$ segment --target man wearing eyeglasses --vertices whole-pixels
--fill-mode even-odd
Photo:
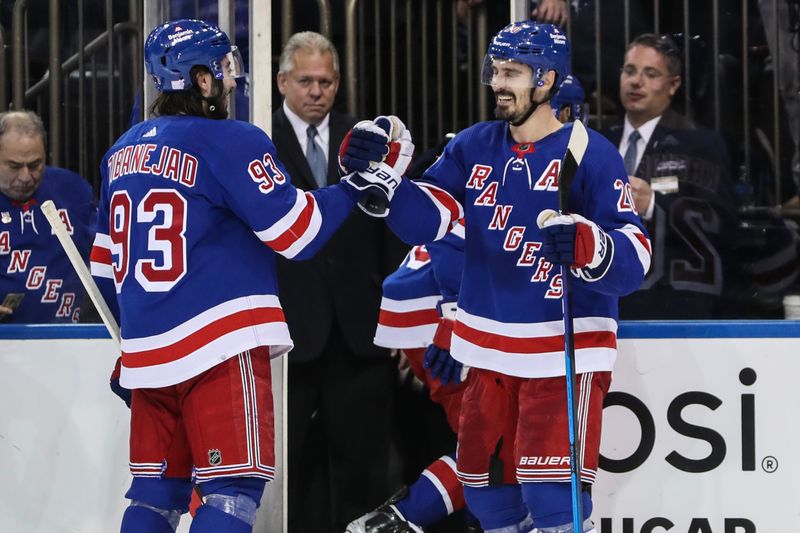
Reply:
[[[698,127],[689,119],[673,109],[673,101],[681,85],[681,52],[670,37],[644,33],[635,38],[628,46],[620,76],[620,99],[625,112],[624,123],[611,128],[607,135],[623,157],[633,190],[636,209],[647,225],[653,244],[653,265],[640,290],[620,301],[620,318],[665,319],[719,318],[730,307],[726,303],[726,291],[734,277],[731,269],[735,263],[731,258],[736,217],[733,183],[727,151],[720,136],[712,131]]]

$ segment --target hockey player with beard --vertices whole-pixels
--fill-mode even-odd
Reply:
[[[414,246],[398,269],[384,280],[380,315],[374,341],[376,345],[402,351],[413,373],[429,390],[431,400],[441,405],[453,430],[457,433],[462,398],[469,370],[450,355],[451,337],[463,269],[464,249],[464,221],[460,220],[445,238],[425,246]],[[463,489],[457,479],[455,468],[455,450],[430,464],[410,487],[404,487],[378,508],[355,520],[348,526],[347,533],[404,533],[418,532],[465,507]],[[554,115],[562,122],[585,119],[584,92],[577,79],[570,75],[561,84],[551,103]],[[427,167],[439,157],[446,143],[415,163],[414,167]],[[479,531],[477,525],[469,525],[468,531]],[[506,447],[502,450],[509,455],[512,447]],[[510,455],[504,461],[514,460]]]
[[[457,469],[467,504],[487,532],[573,532],[564,354],[564,326],[561,301],[563,282],[556,264],[569,267],[578,382],[577,398],[582,459],[583,505],[585,518],[591,515],[590,485],[594,480],[598,464],[603,400],[607,392],[616,355],[617,298],[638,288],[649,266],[650,245],[634,207],[624,165],[615,147],[591,130],[585,156],[570,186],[569,204],[564,214],[558,215],[558,176],[572,127],[556,120],[548,101],[569,71],[569,46],[565,35],[555,26],[520,21],[505,27],[491,41],[481,76],[495,93],[497,121],[479,123],[459,133],[419,182],[401,178],[389,164],[362,148],[371,141],[380,146],[381,139],[368,128],[356,126],[342,160],[349,169],[386,178],[382,184],[370,185],[373,194],[383,194],[389,202],[382,215],[405,242],[419,244],[443,238],[458,219],[466,220],[464,269],[451,344],[452,357],[472,368],[462,403],[458,441]],[[497,460],[504,447],[513,447],[514,463]],[[501,438],[509,430],[515,435],[512,443]],[[588,517],[582,530],[596,531]]]
[[[310,258],[344,221],[363,194],[367,177],[352,177],[348,181],[306,193],[294,187],[269,137],[254,125],[227,119],[227,98],[244,72],[238,50],[217,26],[198,20],[175,20],[156,27],[145,41],[145,63],[160,93],[150,111],[156,117],[131,127],[109,150],[100,165],[103,177],[97,234],[91,254],[92,270],[111,308],[118,308],[122,342],[120,385],[132,390],[130,465],[133,480],[126,496],[131,501],[123,516],[121,532],[173,532],[189,504],[193,483],[198,483],[204,499],[191,525],[191,532],[250,533],[266,482],[274,476],[274,433],[270,359],[285,353],[293,346],[278,297],[275,269],[275,253],[294,259]]]

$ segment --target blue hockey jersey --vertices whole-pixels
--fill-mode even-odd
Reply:
[[[464,216],[466,223],[465,262],[451,351],[454,357],[466,365],[489,369],[520,377],[542,377],[564,375],[564,333],[561,300],[563,285],[560,269],[537,254],[542,245],[536,217],[544,209],[558,209],[558,175],[572,126],[568,125],[534,143],[515,143],[505,122],[495,121],[476,124],[458,134],[447,146],[442,156],[426,171],[421,183],[404,179],[396,191],[388,217],[389,225],[405,242],[423,244],[444,237],[454,221]],[[587,150],[570,189],[569,212],[582,215],[604,229],[613,240],[613,260],[602,276],[594,277],[589,271],[572,269],[572,289],[577,372],[611,371],[616,356],[617,298],[638,288],[650,264],[650,245],[635,209],[625,169],[616,148],[596,132],[590,130]]]
[[[292,344],[278,297],[274,252],[296,259],[308,258],[322,246],[351,211],[358,196],[350,186],[339,184],[309,193],[294,188],[268,136],[261,129],[244,122],[169,115],[136,124],[109,149],[100,166],[103,178],[98,229],[92,253],[92,272],[101,282],[108,300],[115,298],[119,308],[122,343],[121,385],[129,388],[160,387],[182,382],[251,347],[270,346],[273,357],[289,351]]]
[[[464,223],[459,221],[445,238],[430,244],[414,246],[404,259],[399,268],[384,280],[379,318],[374,341],[376,345],[392,349],[423,348],[431,343],[439,323],[439,312],[437,305],[441,300],[455,301],[459,290],[463,261]]]
[[[0,303],[9,294],[24,294],[20,306],[1,323],[46,323],[77,322],[85,292],[79,279],[40,208],[41,204],[49,199],[53,201],[63,222],[84,259],[88,260],[97,214],[91,189],[86,180],[73,171],[46,166],[41,184],[31,198],[24,203],[13,201],[0,193]]]

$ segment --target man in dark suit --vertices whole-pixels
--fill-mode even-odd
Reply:
[[[387,351],[372,344],[380,306],[382,279],[400,263],[405,251],[381,221],[355,210],[329,242],[312,260],[301,262],[279,261],[277,268],[281,300],[295,348],[289,354],[288,387],[289,532],[342,532],[350,520],[377,506],[388,489],[391,413],[396,371]],[[277,80],[284,104],[274,113],[272,137],[281,159],[297,187],[310,190],[339,181],[337,158],[339,145],[356,119],[331,110],[339,84],[339,63],[335,47],[323,36],[313,32],[300,32],[289,38],[282,52]]]
[[[620,98],[625,111],[624,122],[607,131],[607,137],[618,146],[631,181],[631,190],[620,189],[620,209],[627,209],[632,202],[647,225],[653,247],[652,267],[639,291],[620,300],[620,319],[670,319],[719,318],[727,312],[727,300],[736,267],[734,250],[737,221],[733,186],[728,155],[722,140],[715,132],[697,127],[688,119],[669,108],[681,84],[680,51],[669,37],[643,33],[628,46],[620,76]]]

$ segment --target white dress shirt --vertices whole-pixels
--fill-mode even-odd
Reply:
[[[635,129],[639,131],[640,136],[637,142],[637,155],[634,168],[638,168],[644,153],[646,147],[653,133],[661,118],[661,115],[647,121],[638,128],[634,128],[626,115],[624,121],[624,125],[623,132],[618,149],[623,159],[628,148],[630,135]],[[644,220],[650,220],[653,215],[655,204],[655,191],[652,191],[649,205],[646,213],[639,213]]]
[[[304,155],[306,155],[307,141],[308,136],[307,132],[307,128],[311,125],[302,120],[299,116],[290,109],[284,100],[283,105],[283,109],[293,129]],[[328,150],[330,135],[330,129],[329,125],[330,119],[330,114],[328,113],[319,124],[316,124],[317,134],[315,141],[322,150],[325,156],[327,160],[329,156]]]

